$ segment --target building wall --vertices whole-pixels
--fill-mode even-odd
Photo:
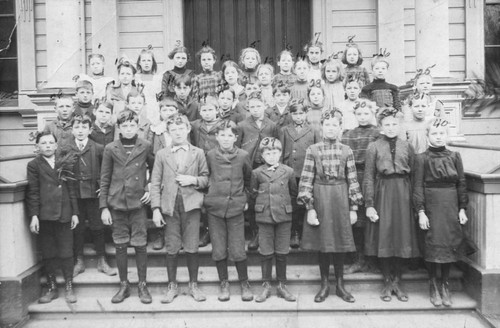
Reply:
[[[450,77],[456,78],[462,81],[465,77],[466,64],[465,61],[465,54],[466,50],[465,45],[465,0],[449,0],[449,28],[450,38],[449,42],[450,50]],[[405,12],[404,16],[405,38],[405,76],[408,81],[412,79],[416,73],[416,64],[415,49],[416,45],[415,14],[415,0],[405,0],[404,10]],[[429,53],[432,54],[432,49],[429,49]]]
[[[47,81],[51,78],[47,76],[47,49],[46,26],[46,0],[34,0],[35,42],[36,79],[36,84],[38,89],[43,88]],[[86,42],[85,46],[86,58],[92,51],[92,45],[91,41],[92,33],[91,0],[85,0],[85,36]],[[74,72],[75,75],[81,72]],[[88,62],[84,63],[87,67]],[[73,76],[68,77],[70,80]]]
[[[118,15],[119,47],[119,54],[125,54],[135,63],[141,50],[152,44],[155,56],[158,66],[158,71],[162,73],[166,68],[168,60],[166,57],[174,45],[165,45],[165,37],[164,6],[168,5],[160,0],[143,0],[138,3],[138,1],[124,0],[119,0],[117,9]]]

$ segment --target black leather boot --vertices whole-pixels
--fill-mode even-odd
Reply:
[[[441,292],[442,304],[446,307],[451,307],[452,303],[450,294],[449,289],[449,283],[447,280],[443,280],[441,283]]]
[[[430,298],[430,302],[436,307],[440,307],[442,304],[443,303],[441,298],[437,284],[436,278],[431,278],[429,281]]]
[[[47,292],[43,295],[42,294],[41,298],[37,301],[42,304],[49,303],[53,300],[58,298],[58,292],[55,275],[51,274],[47,276],[47,282],[48,288]]]
[[[73,282],[71,278],[67,278],[65,284],[65,298],[66,302],[71,303],[76,303],[77,301],[76,295],[74,294],[73,287]]]
[[[141,302],[141,303],[145,304],[149,304],[152,303],[152,298],[146,285],[146,282],[144,281],[140,281],[138,284],[138,295]]]
[[[320,303],[318,302],[322,302],[329,296],[329,292],[330,290],[328,276],[322,276],[321,279],[321,286],[319,291],[315,296],[314,301]]]
[[[130,289],[129,282],[127,281],[121,281],[120,284],[120,288],[118,292],[114,295],[111,301],[113,303],[120,303],[130,296]]]

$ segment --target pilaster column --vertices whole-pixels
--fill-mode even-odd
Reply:
[[[70,0],[46,0],[46,31],[47,53],[47,83],[46,88],[53,88],[74,87],[74,82],[71,78],[82,70],[82,57],[81,52],[85,47],[80,44],[81,40],[81,26],[79,22],[81,11],[81,5],[80,1]]]
[[[415,17],[416,61],[416,69],[424,69],[435,64],[437,65],[432,69],[433,77],[449,78],[450,74],[450,67],[449,63],[450,59],[449,36],[449,15],[448,0],[419,0],[415,2]]]
[[[402,85],[405,81],[405,61],[404,52],[405,48],[404,23],[404,1],[398,0],[378,0],[377,5],[377,31],[378,49],[386,50],[391,53],[388,59],[390,66],[387,76],[387,81],[396,85]]]
[[[117,0],[101,0],[97,1],[92,1],[91,9],[92,15],[92,52],[102,54],[105,58],[105,67],[104,69],[106,76],[114,76],[116,71],[115,60],[118,56],[119,48],[118,17],[117,10]]]
[[[184,45],[184,39],[183,0],[170,0],[164,3],[164,33],[163,31],[164,39],[164,43],[163,48],[165,52],[165,65],[164,69],[169,70],[173,68],[173,64],[171,60],[167,56],[170,51],[174,48],[178,40]],[[195,49],[189,49],[192,51]]]

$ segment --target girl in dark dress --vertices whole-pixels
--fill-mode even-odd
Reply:
[[[463,239],[462,225],[468,221],[465,211],[468,203],[468,198],[462,161],[459,153],[446,149],[446,141],[448,134],[448,123],[445,119],[435,118],[429,122],[427,132],[429,147],[424,153],[417,155],[415,163],[413,198],[414,206],[418,214],[420,228],[425,231],[424,258],[428,265],[430,280],[430,302],[437,307],[441,305],[448,307],[452,304],[450,297],[448,280],[451,264],[457,261],[457,251]],[[441,283],[438,289],[437,278],[439,269],[441,269]]]
[[[398,138],[403,114],[391,107],[382,107],[378,118],[383,136],[369,145],[366,153],[365,170],[363,185],[366,211],[366,215],[369,220],[365,229],[365,255],[378,257],[381,263],[382,272],[384,277],[384,286],[380,296],[383,301],[391,301],[393,292],[401,302],[408,302],[408,296],[401,286],[402,266],[401,258],[411,258],[419,256],[416,232],[416,226],[413,220],[410,195],[411,191],[410,175],[414,157],[414,150],[408,142]]]
[[[321,118],[323,141],[308,147],[299,186],[298,202],[305,205],[307,212],[307,224],[304,223],[301,248],[311,251],[319,251],[319,264],[321,276],[321,288],[315,297],[315,302],[323,302],[329,294],[329,276],[330,258],[333,257],[333,261],[336,280],[336,295],[348,302],[355,302],[354,297],[345,290],[343,282],[343,267],[346,252],[355,252],[355,247],[351,225],[357,222],[357,207],[362,204],[362,196],[358,182],[354,156],[352,150],[347,146],[340,143],[342,116],[338,110],[324,112]]]

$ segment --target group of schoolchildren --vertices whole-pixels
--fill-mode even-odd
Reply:
[[[186,66],[191,57],[186,47],[178,46],[168,55],[175,67],[161,76],[151,47],[142,51],[135,66],[127,59],[118,61],[118,81],[103,75],[104,57],[95,53],[89,57],[90,74],[80,76],[76,86],[76,103],[69,95],[54,99],[57,119],[35,137],[39,155],[29,163],[27,200],[31,231],[39,236],[49,287],[39,301],[46,304],[59,296],[54,272],[61,267],[65,278],[66,302],[77,302],[71,279],[84,271],[83,248],[87,220],[98,259],[97,270],[108,275],[119,275],[120,289],[112,299],[112,303],[120,303],[130,296],[127,262],[127,247],[134,247],[138,276],[138,295],[142,303],[153,302],[147,287],[147,218],[151,217],[156,229],[150,229],[154,249],[166,248],[167,288],[160,302],[171,303],[179,293],[177,274],[179,251],[184,250],[189,274],[189,294],[198,302],[207,298],[198,285],[198,249],[210,243],[220,282],[219,301],[230,300],[228,261],[235,263],[243,302],[254,299],[248,276],[246,248],[260,251],[263,287],[255,300],[263,303],[272,293],[272,266],[275,259],[278,296],[290,302],[297,299],[286,287],[287,255],[291,247],[317,252],[322,286],[313,300],[323,302],[328,296],[330,263],[334,266],[337,296],[348,303],[356,300],[344,285],[344,274],[371,270],[377,257],[384,280],[380,298],[388,303],[394,296],[405,303],[409,298],[402,285],[403,259],[424,257],[429,274],[430,301],[436,306],[451,306],[449,287],[450,266],[461,255],[456,252],[463,240],[462,227],[468,220],[465,212],[468,201],[461,155],[446,148],[448,122],[442,117],[443,105],[431,95],[432,79],[428,73],[415,78],[415,92],[406,104],[401,104],[397,86],[384,81],[390,62],[382,54],[371,61],[373,80],[362,64],[363,58],[357,45],[350,42],[338,60],[335,55],[321,61],[323,50],[321,42],[312,41],[304,48],[306,55],[295,62],[291,52],[285,49],[277,56],[278,74],[270,64],[262,63],[259,52],[253,48],[242,49],[239,64],[230,60],[223,62],[221,72],[213,70],[217,57],[213,49],[206,45],[197,53],[203,71],[197,75]],[[111,226],[117,270],[107,265],[104,226]],[[250,227],[250,243],[245,243],[245,221]],[[352,256],[352,265],[343,269],[347,254]]]

